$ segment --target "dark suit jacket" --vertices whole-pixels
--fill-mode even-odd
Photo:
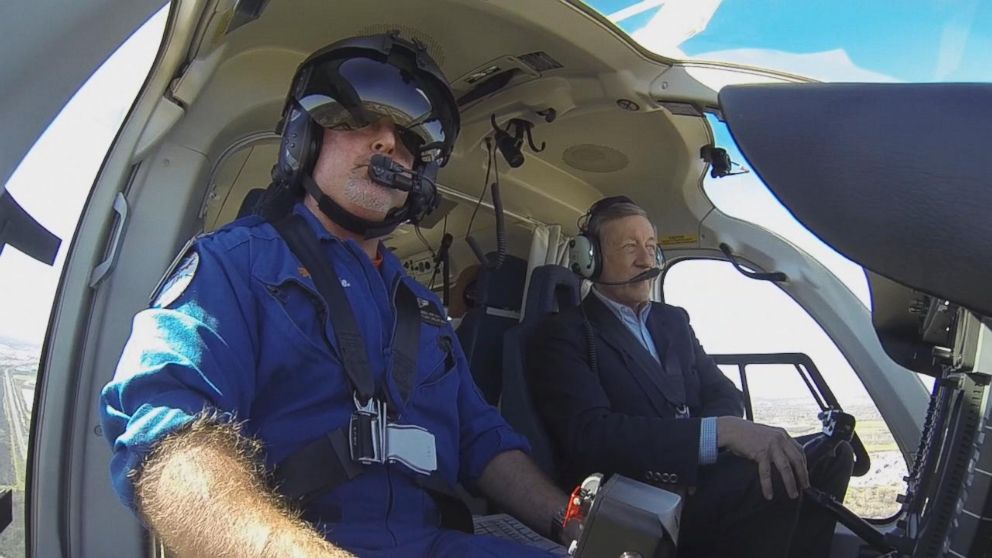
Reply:
[[[685,309],[654,302],[649,315],[649,328],[663,364],[659,364],[604,303],[591,293],[579,307],[570,308],[543,321],[528,350],[528,370],[533,398],[555,445],[563,486],[572,487],[592,472],[617,473],[656,485],[696,485],[701,417],[726,415],[743,416],[743,396],[703,350],[695,336]],[[587,334],[582,309],[591,325],[599,373],[590,366]],[[689,406],[691,418],[675,418],[677,405],[684,402]]]

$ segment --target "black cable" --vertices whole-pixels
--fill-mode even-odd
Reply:
[[[500,179],[498,165],[495,170],[495,180],[491,187],[491,192],[496,223],[496,233],[497,251],[495,259],[490,263],[491,269],[499,269],[505,260],[507,250],[505,232],[505,219],[500,192]]]
[[[479,208],[487,192],[489,185],[489,181],[491,173],[495,160],[495,150],[491,143],[487,142],[487,152],[488,156],[486,176],[484,182],[484,187],[476,203],[466,231],[466,239],[470,236],[473,224]]]
[[[437,258],[436,253],[431,246],[422,233],[420,229],[419,225],[414,225],[415,233],[420,240],[424,245],[430,253],[432,258]]]
[[[434,264],[435,266],[428,287],[431,290],[433,290],[435,281],[438,271],[438,266],[441,254],[439,253],[434,255]],[[443,219],[442,242],[446,233],[447,223],[447,215],[446,213]],[[446,301],[444,305],[447,305]],[[444,271],[447,273],[447,270]]]
[[[594,342],[595,340],[592,326],[580,301],[579,306],[582,316],[584,333],[586,340],[587,355],[589,360],[591,370],[598,376],[599,372],[598,367],[598,357]]]
[[[487,170],[483,190],[478,199],[468,225],[465,240],[476,257],[480,264],[488,268],[489,264],[484,254],[476,241],[471,235],[471,230],[479,208],[489,186],[489,180],[493,167],[496,166],[495,155],[495,148],[491,142],[487,140],[487,151],[488,155],[487,166]],[[498,166],[496,171],[498,176]]]

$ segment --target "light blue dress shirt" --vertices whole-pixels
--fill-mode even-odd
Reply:
[[[614,301],[599,292],[598,288],[594,287],[590,290],[605,304],[653,357],[656,361],[661,362],[657,349],[648,327],[648,318],[652,305],[646,303],[636,312],[628,306]],[[700,429],[699,462],[704,465],[715,463],[717,456],[716,417],[703,417],[701,421]]]

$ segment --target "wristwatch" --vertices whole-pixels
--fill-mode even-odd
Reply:
[[[552,540],[556,542],[562,543],[562,537],[567,509],[567,505],[561,505],[552,518],[549,532]]]

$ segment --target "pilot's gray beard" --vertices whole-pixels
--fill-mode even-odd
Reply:
[[[345,197],[352,203],[364,209],[384,214],[394,207],[393,192],[385,188],[372,183],[366,176],[357,176],[353,174],[348,179],[345,186]]]

